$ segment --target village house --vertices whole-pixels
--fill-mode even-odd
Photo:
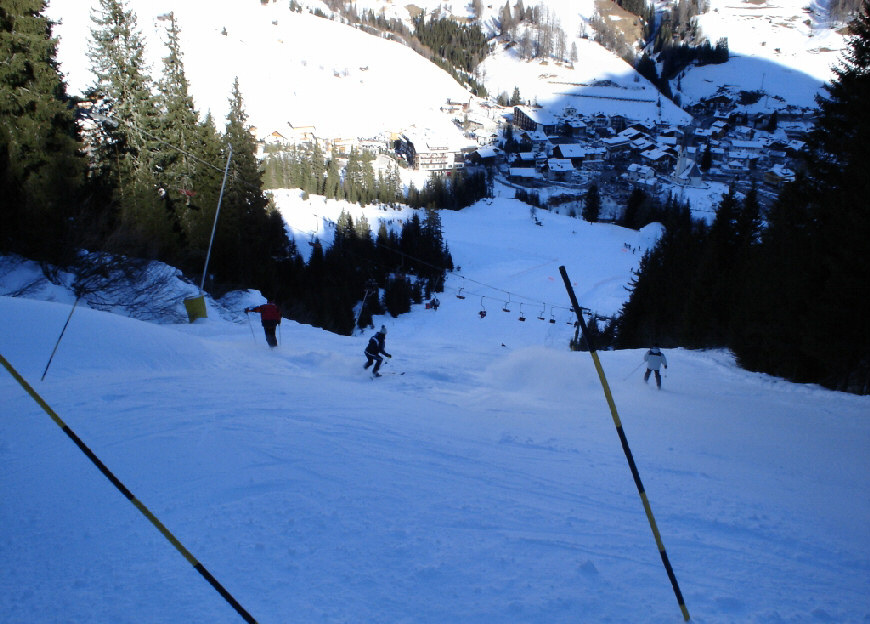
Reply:
[[[712,138],[716,139],[720,139],[725,136],[728,130],[728,125],[727,121],[722,120],[714,121],[710,128]]]
[[[652,149],[656,147],[656,143],[655,143],[647,137],[641,134],[639,137],[631,141],[630,146],[631,149],[634,153],[639,154],[645,151]]]
[[[580,168],[587,155],[588,149],[585,145],[577,144],[557,144],[553,150],[553,157],[563,159],[570,159],[574,168]]]
[[[554,133],[558,123],[558,119],[550,113],[541,109],[536,109],[520,106],[514,107],[514,125],[523,130],[532,132],[537,131],[541,132],[547,135]]]
[[[356,147],[356,140],[349,138],[335,138],[328,141],[328,148],[334,156],[348,156],[351,152],[352,149]]]
[[[684,138],[686,134],[684,130],[667,125],[663,125],[658,128],[658,136],[661,138],[668,138],[673,137],[676,141],[678,143]]]
[[[464,157],[461,151],[451,149],[446,139],[440,139],[423,134],[404,133],[397,147],[397,152],[406,159],[410,167],[417,170],[437,172],[448,172],[464,167]]]
[[[575,169],[570,159],[550,158],[547,162],[546,167],[549,180],[564,181],[570,178]]]
[[[650,185],[655,183],[656,179],[656,172],[652,167],[645,165],[633,163],[628,166],[624,175],[628,181],[637,184],[641,184]]]
[[[586,155],[583,162],[590,165],[603,163],[607,157],[607,150],[603,147],[591,147],[586,150]]]
[[[619,114],[615,114],[610,117],[610,126],[615,132],[619,133],[627,128],[630,120],[623,115]]]
[[[469,102],[467,101],[463,102],[454,100],[448,98],[446,104],[441,106],[440,111],[446,113],[451,114],[463,111],[467,111],[469,107]]]
[[[610,127],[610,118],[603,113],[597,113],[588,119],[588,126],[594,130],[596,130]]]
[[[500,135],[495,131],[482,129],[481,130],[472,132],[471,137],[475,140],[478,145],[484,146],[497,144]]]
[[[547,134],[541,130],[527,130],[520,133],[520,138],[530,142],[534,145],[539,146],[543,146],[549,142],[549,138]]]
[[[772,166],[764,175],[764,183],[774,188],[781,188],[785,183],[794,181],[795,175],[793,171],[785,166],[777,164]]]
[[[669,151],[658,148],[654,148],[641,154],[642,163],[649,166],[658,172],[665,173],[674,167],[677,159],[676,155]]]
[[[586,123],[579,119],[564,119],[560,127],[563,135],[575,138],[585,138],[587,135],[587,127]]]
[[[760,140],[741,140],[735,139],[730,141],[730,153],[745,153],[749,155],[757,157],[761,155],[765,149],[766,143]]]
[[[530,152],[521,152],[513,154],[511,158],[511,163],[513,166],[524,167],[530,167],[535,166],[536,163],[542,155],[538,153],[529,151]]]
[[[316,129],[314,125],[294,125],[288,121],[287,126],[282,133],[286,138],[288,143],[292,145],[312,145],[317,141],[316,134]]]
[[[469,154],[468,159],[470,163],[475,165],[490,166],[494,165],[504,160],[504,154],[501,149],[492,145],[485,146],[481,146]]]
[[[286,137],[281,134],[278,130],[275,130],[258,139],[258,142],[260,142],[264,145],[286,145],[288,142]]]
[[[509,167],[509,179],[515,182],[532,181],[538,181],[543,179],[542,175],[535,167]]]
[[[616,135],[618,136],[604,138],[600,141],[606,152],[608,159],[612,159],[621,154],[628,152],[631,148],[631,142],[629,138],[623,135]]]

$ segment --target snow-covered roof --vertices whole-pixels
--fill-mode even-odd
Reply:
[[[513,177],[522,178],[538,178],[542,176],[535,168],[531,167],[509,167],[509,175]]]
[[[550,158],[547,162],[549,170],[552,172],[569,172],[575,169],[571,160],[565,158],[561,159],[557,158]]]
[[[564,158],[583,158],[587,153],[589,148],[587,146],[580,144],[560,144],[558,147],[560,152]]]

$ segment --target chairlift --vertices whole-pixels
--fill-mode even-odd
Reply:
[[[484,298],[485,297],[481,297],[481,310],[479,311],[479,315],[481,319],[485,318],[487,313],[483,302]]]
[[[523,313],[522,307],[522,303],[520,303],[519,306],[519,315],[518,320],[523,322],[527,319],[526,318]]]
[[[556,322],[556,320],[554,314],[553,308],[551,306],[551,311],[549,319],[549,323],[551,324],[555,324]]]
[[[545,316],[546,304],[545,302],[537,318],[540,320],[545,320]]]
[[[568,316],[566,322],[567,326],[568,325],[574,326],[575,324],[579,324],[579,320],[574,316],[574,308],[565,308],[568,312]],[[581,306],[580,311],[581,315],[583,309]]]
[[[460,288],[456,296],[459,299],[463,299],[467,298],[462,294],[463,288]]]
[[[510,307],[509,307],[511,302],[510,297],[510,293],[508,293],[508,299],[504,304],[503,308],[502,309],[504,312],[509,313],[510,311]]]

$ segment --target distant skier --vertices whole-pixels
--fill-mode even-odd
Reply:
[[[365,370],[374,363],[374,367],[372,373],[374,377],[380,377],[379,369],[383,361],[382,355],[391,358],[391,355],[385,351],[385,342],[386,328],[383,324],[378,331],[370,338],[367,346],[364,352],[367,358],[367,362],[363,366]]]
[[[658,389],[661,389],[661,378],[660,367],[663,365],[667,370],[667,360],[657,344],[656,344],[648,350],[644,357],[647,367],[644,377],[644,380],[647,384],[651,373],[655,372],[655,378]]]
[[[267,303],[256,307],[245,308],[245,313],[256,312],[261,315],[261,323],[263,327],[268,345],[273,348],[277,347],[276,328],[281,322],[282,315],[280,309],[272,300],[268,300]]]

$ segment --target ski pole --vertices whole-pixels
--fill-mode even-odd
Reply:
[[[80,296],[76,297],[76,298],[68,317],[64,325],[51,354],[41,377],[39,381],[43,381],[52,362],[54,356],[69,324],[80,298]]]
[[[256,337],[254,333],[253,327],[251,322],[250,317],[248,312],[246,312],[246,316],[248,320],[250,329],[252,334],[252,338],[256,344]]]
[[[637,366],[622,380],[625,381],[635,373],[644,363],[642,360]]]

